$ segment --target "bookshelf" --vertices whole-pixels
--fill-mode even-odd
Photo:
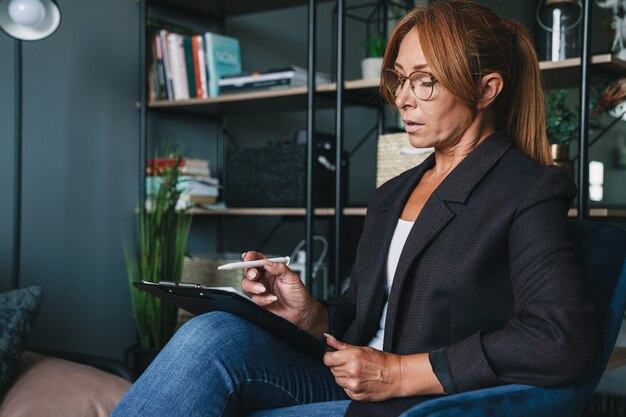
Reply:
[[[348,105],[375,107],[381,107],[381,100],[378,93],[378,81],[372,80],[351,79],[343,81],[340,89],[335,82],[317,85],[313,95],[306,86],[285,89],[247,92],[223,95],[204,99],[143,101],[143,110],[156,116],[163,115],[185,114],[218,120],[233,115],[244,115],[251,112],[278,112],[305,111],[313,115],[316,109],[327,109],[338,108],[337,97],[341,97],[341,106]],[[315,2],[300,0],[272,0],[264,2],[242,2],[177,0],[147,0],[147,6],[169,7],[219,20],[235,16],[258,13],[275,9],[305,6]],[[192,213],[196,216],[212,218],[257,216],[262,217],[281,217],[293,219],[313,217],[337,222],[341,222],[342,217],[357,219],[365,217],[366,207],[344,207],[340,206],[310,209],[306,207],[290,208],[255,208],[193,209]],[[556,62],[541,62],[540,66],[547,88],[568,88],[580,86],[581,58],[575,58]],[[614,75],[626,73],[626,63],[609,54],[601,54],[591,57],[591,69]],[[593,207],[588,210],[589,217],[602,219],[619,218],[626,218],[626,209]],[[568,213],[570,217],[577,217],[578,209],[571,209]],[[340,245],[340,239],[351,239],[341,236],[335,240],[335,245]],[[311,108],[311,96],[315,96],[315,109]],[[308,27],[303,29],[315,34],[315,28]],[[225,144],[218,147],[224,152]]]
[[[204,99],[191,99],[174,101],[162,100],[148,101],[144,81],[143,101],[140,107],[142,114],[142,156],[150,148],[153,125],[163,127],[153,120],[188,120],[193,123],[202,119],[215,121],[220,133],[209,139],[217,143],[217,158],[222,158],[229,143],[223,126],[229,117],[268,112],[278,112],[307,111],[307,120],[314,120],[316,110],[338,108],[338,96],[342,98],[341,104],[375,107],[381,107],[377,91],[378,82],[370,80],[347,80],[338,88],[336,82],[317,85],[314,93],[306,86],[286,89],[227,94]],[[173,24],[182,25],[188,21],[193,28],[197,19],[217,22],[210,31],[224,32],[225,19],[242,15],[251,15],[278,9],[299,7],[307,12],[307,25],[302,25],[302,34],[307,34],[307,39],[315,39],[316,29],[315,18],[311,24],[311,13],[315,13],[316,5],[326,1],[282,0],[271,0],[263,2],[244,2],[176,0],[147,0],[141,3],[143,32],[142,45],[146,48],[148,31],[147,22],[151,9],[158,14],[168,16],[167,10],[172,10]],[[300,208],[234,208],[215,210],[194,209],[192,213],[197,216],[245,216],[286,217],[301,222],[305,216],[305,235],[309,240],[312,235],[313,217],[323,218],[324,227],[332,228],[332,220],[338,210],[334,208],[317,208],[313,210],[312,206]],[[364,210],[342,209],[341,214],[362,218]],[[307,40],[306,48],[309,62],[315,62],[314,48]],[[146,75],[148,55],[144,49],[141,73]],[[218,160],[216,172],[223,179],[223,163]],[[223,230],[222,221],[214,221],[219,234]],[[313,129],[307,124],[307,137],[311,138]],[[311,184],[303,184],[303,188],[309,188]],[[313,151],[308,150],[308,160]],[[313,166],[308,162],[307,171]],[[334,78],[343,81],[343,76]],[[316,259],[308,254],[307,259]],[[308,73],[314,72],[310,66]]]
[[[194,113],[219,114],[245,112],[253,108],[270,108],[275,112],[277,108],[288,110],[298,109],[306,110],[307,86],[287,89],[230,94],[206,99],[197,99],[177,101],[154,101],[147,104],[152,109],[175,109],[179,111]],[[579,83],[581,58],[573,58],[555,62],[547,61],[539,63],[547,88],[567,88],[574,87]],[[304,216],[307,211],[303,208],[278,208],[274,209],[246,208],[247,209],[194,210],[195,215],[213,215],[286,216]],[[358,102],[375,106],[378,101],[378,81],[356,79],[344,81],[344,89],[348,96]],[[621,60],[610,54],[600,54],[592,57],[591,61],[592,67],[609,74],[618,75],[626,72],[626,62]],[[626,218],[626,209],[606,208],[590,208],[588,217],[597,218]],[[335,93],[337,83],[328,83],[316,86],[316,92],[320,94],[321,106],[333,106],[330,97],[324,101],[324,93]],[[365,207],[346,208],[343,212],[345,216],[365,216]],[[315,216],[334,216],[335,210],[331,208],[315,209]],[[570,209],[569,217],[577,217],[577,209]]]

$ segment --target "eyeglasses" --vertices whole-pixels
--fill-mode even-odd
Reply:
[[[438,81],[435,76],[431,73],[423,71],[415,71],[404,77],[393,69],[385,69],[383,76],[383,82],[390,93],[395,97],[399,95],[403,88],[406,81],[408,80],[411,90],[416,97],[421,100],[429,100],[433,94],[434,84]]]

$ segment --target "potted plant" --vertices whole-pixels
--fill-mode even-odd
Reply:
[[[126,250],[126,261],[133,313],[139,336],[139,347],[131,348],[127,355],[130,365],[138,376],[160,349],[165,345],[175,330],[177,314],[176,307],[134,287],[131,283],[142,280],[151,282],[166,281],[180,281],[183,263],[191,222],[191,216],[187,211],[177,209],[177,203],[181,194],[180,179],[181,156],[167,159],[173,163],[163,167],[159,177],[152,177],[154,187],[147,187],[147,199],[145,204],[140,204],[138,218],[138,237],[136,250],[133,254]]]
[[[550,146],[550,151],[556,165],[564,169],[573,176],[573,164],[570,158],[569,145],[572,139],[576,138],[576,133],[578,126],[578,117],[576,113],[566,105],[566,91],[562,89],[548,92],[546,96],[547,111],[546,118],[546,127],[548,139]]]
[[[361,65],[362,69],[362,79],[376,79],[380,78],[383,58],[386,42],[386,38],[381,34],[375,34],[365,42],[368,57],[363,60]]]

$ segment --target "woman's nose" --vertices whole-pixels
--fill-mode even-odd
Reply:
[[[416,98],[412,92],[410,85],[410,83],[407,79],[401,86],[395,99],[395,103],[398,108],[403,108],[407,106],[407,105],[411,106],[411,107],[415,105],[415,100]]]

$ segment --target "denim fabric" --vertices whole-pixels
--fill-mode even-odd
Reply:
[[[335,382],[331,373],[323,363],[301,353],[253,324],[227,313],[213,312],[193,318],[180,329],[129,391],[110,417],[191,417],[236,416],[252,410],[279,408],[309,403],[347,399],[345,393]],[[327,412],[332,408],[340,417],[347,406],[347,401],[345,405],[334,403],[319,406],[326,411],[324,416],[333,416]],[[282,416],[279,410],[274,410],[269,414],[252,414],[256,416]],[[311,413],[298,413],[299,416],[319,416],[313,405]]]

